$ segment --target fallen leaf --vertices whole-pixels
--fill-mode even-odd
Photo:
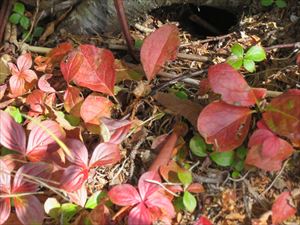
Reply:
[[[275,225],[279,224],[286,220],[287,219],[295,215],[297,211],[289,202],[291,200],[291,196],[290,192],[282,192],[277,198],[273,204],[272,209],[272,223]]]

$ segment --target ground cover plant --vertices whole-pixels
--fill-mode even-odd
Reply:
[[[115,52],[95,44],[68,41],[60,43],[43,54],[28,50],[21,51],[2,64],[8,71],[0,87],[0,224],[6,224],[14,214],[20,223],[26,225],[49,224],[85,224],[89,225],[130,224],[187,224],[202,225],[221,224],[219,217],[224,216],[229,220],[225,224],[281,224],[288,220],[299,221],[299,188],[291,182],[279,191],[272,191],[273,201],[269,201],[260,212],[260,216],[248,216],[247,223],[245,218],[228,219],[226,215],[238,217],[236,212],[237,192],[235,188],[225,190],[218,201],[223,203],[219,216],[212,217],[209,213],[213,210],[211,194],[206,195],[212,184],[221,185],[231,181],[235,186],[242,182],[248,182],[247,177],[250,173],[276,174],[280,175],[291,161],[299,160],[300,134],[300,91],[297,85],[280,92],[269,91],[266,86],[250,86],[246,75],[260,69],[262,65],[268,58],[268,47],[263,47],[259,41],[248,43],[245,53],[241,43],[235,42],[228,46],[227,56],[221,60],[211,58],[207,69],[195,75],[203,75],[192,93],[200,99],[207,95],[205,104],[197,104],[191,97],[190,89],[179,83],[178,77],[162,85],[155,85],[161,81],[157,75],[166,70],[179,58],[182,43],[181,30],[173,23],[160,25],[142,41],[140,52],[140,65],[136,66],[119,60]],[[26,18],[24,5],[16,4],[10,18],[25,29],[22,19]],[[153,105],[154,99],[177,114],[171,120],[157,105],[140,109],[140,105]],[[201,175],[202,171],[209,173],[210,164],[216,170],[222,171],[219,177],[205,177]],[[167,124],[167,129],[161,131],[159,136],[153,131],[157,128],[152,124]],[[182,74],[184,80],[190,81],[194,75]],[[271,187],[261,193],[269,192],[273,185],[271,181]],[[297,66],[296,57],[292,63]],[[259,198],[263,203],[263,193]],[[15,17],[22,17],[17,22]],[[204,207],[205,203],[212,207]]]

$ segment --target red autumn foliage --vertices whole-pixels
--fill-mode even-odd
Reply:
[[[246,107],[241,107],[230,105],[221,101],[217,101],[210,104],[202,110],[199,116],[198,121],[198,129],[199,133],[203,136],[208,144],[213,144],[216,151],[229,151],[241,145],[247,136],[250,124],[252,111]]]
[[[35,90],[27,96],[26,101],[26,105],[27,103],[30,107],[30,111],[28,113],[29,116],[35,116],[46,113],[47,112],[46,107],[47,105],[51,107],[55,104],[56,98],[55,93],[48,94],[40,90],[37,89]]]
[[[54,93],[57,91],[52,87],[51,87],[50,83],[47,81],[52,78],[53,75],[51,74],[44,74],[43,77],[42,75],[38,81],[38,85],[39,89],[47,93]]]
[[[177,50],[180,44],[178,28],[174,25],[164,25],[158,29],[150,35],[145,39],[141,49],[141,61],[148,80],[152,80],[155,76],[161,69],[167,60],[172,60],[176,58],[177,54]]]
[[[17,61],[17,65],[16,65],[12,63],[8,63],[9,66],[11,71],[12,75],[9,80],[10,89],[13,96],[13,97],[17,97],[22,95],[26,93],[28,89],[28,85],[34,81],[35,80],[37,80],[37,76],[35,72],[29,68],[33,67],[32,66],[32,60],[31,55],[29,52],[18,57]]]
[[[211,221],[204,216],[200,216],[197,220],[193,225],[213,225],[212,222],[209,222]]]
[[[81,103],[82,103],[84,99],[81,95],[80,89],[76,87],[72,86],[71,87],[70,84],[65,92],[63,99],[64,97],[64,107],[66,111],[70,113],[73,109]],[[78,116],[80,116],[79,114]]]
[[[282,223],[285,220],[295,215],[297,211],[290,203],[290,201],[292,201],[290,192],[282,192],[277,198],[273,204],[272,209],[272,223],[275,225]]]

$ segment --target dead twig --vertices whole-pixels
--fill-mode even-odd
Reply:
[[[266,51],[270,51],[275,49],[288,48],[300,48],[300,42],[294,42],[296,43],[291,43],[283,44],[275,45],[268,47],[265,48]]]
[[[153,183],[158,185],[164,189],[166,191],[172,195],[176,197],[178,197],[180,196],[167,188],[161,183],[160,182],[155,180],[145,179],[146,182]]]

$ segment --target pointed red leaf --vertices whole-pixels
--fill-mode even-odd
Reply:
[[[69,156],[67,156],[68,160],[72,163],[81,167],[84,168],[88,166],[88,151],[85,145],[80,140],[74,139],[66,139],[65,143],[69,149],[71,153],[71,157]]]
[[[141,61],[148,80],[152,80],[166,62],[168,60],[174,60],[177,55],[177,50],[180,44],[179,33],[178,28],[174,25],[164,25],[158,29],[145,39],[141,49]]]
[[[22,95],[26,93],[25,84],[25,80],[17,76],[11,76],[9,80],[9,84],[11,93],[13,96],[13,97],[17,97]]]
[[[26,101],[26,105],[27,103],[30,107],[31,111],[32,111],[38,114],[42,114],[44,111],[44,103],[46,95],[45,94],[43,91],[37,89],[35,90],[27,96]]]
[[[263,118],[269,129],[278,135],[283,136],[289,139],[295,147],[300,147],[300,90],[293,89],[277,97],[272,99],[271,103],[267,106],[266,111],[263,115]]]
[[[188,186],[187,191],[191,192],[192,193],[202,193],[204,192],[204,188],[202,184],[198,183],[192,183],[192,184]]]
[[[87,179],[88,179],[88,170],[76,165],[71,165],[65,169],[60,180],[61,186],[61,188],[67,191],[68,192],[73,192],[79,190]]]
[[[104,166],[114,164],[118,162],[121,158],[119,146],[115,144],[111,143],[100,143],[94,150],[92,156],[90,160],[89,165],[90,168],[98,166]]]
[[[141,198],[144,200],[149,196],[155,192],[159,189],[159,186],[156,184],[145,181],[148,180],[154,180],[160,182],[161,180],[159,175],[158,172],[152,171],[151,171],[144,173],[140,178],[138,183],[138,187]]]
[[[110,199],[114,204],[122,206],[132,206],[142,201],[139,194],[136,189],[132,185],[126,184],[121,184],[123,185],[118,185],[113,187],[108,193],[108,195]]]
[[[242,144],[248,132],[250,124],[252,110],[248,109],[250,108],[233,106],[221,101],[217,101],[210,104],[202,110],[199,116],[198,121],[198,130],[205,139],[208,144],[213,144],[216,151],[229,151],[234,149]]]
[[[25,225],[42,225],[43,223],[44,217],[44,213],[43,206],[40,202],[35,196],[31,195],[29,195],[22,197],[14,198],[14,203],[18,219]]]
[[[70,52],[65,59],[66,60],[61,61],[60,66],[61,71],[67,83],[68,83],[72,80],[79,70],[84,59],[83,56],[79,51],[75,50],[71,52]]]
[[[252,88],[252,90],[257,100],[261,100],[265,98],[267,94],[267,90],[263,88]]]
[[[38,81],[38,85],[39,89],[47,93],[54,93],[57,91],[50,85],[51,84],[47,81],[52,78],[53,75],[51,74],[44,74],[43,77],[42,75]]]
[[[174,207],[170,199],[168,198],[163,194],[159,192],[155,192],[149,196],[145,202],[145,204],[147,207],[148,208],[159,208],[164,216],[166,216],[170,218],[174,218],[176,214],[175,211]]]
[[[253,165],[264,170],[269,171],[276,171],[281,169],[282,161],[288,158],[293,152],[293,147],[289,143],[273,134],[272,132],[266,129],[257,129],[252,135],[249,140],[248,147],[250,148],[245,161],[246,164]]]
[[[33,128],[29,135],[28,141],[27,150],[26,152],[31,161],[38,161],[44,157],[45,157],[46,152],[52,152],[56,150],[58,150],[59,146],[56,142],[51,136],[45,129],[46,129],[52,132],[55,136],[61,140],[64,140],[66,134],[59,124],[55,122],[50,120],[48,120],[41,122],[41,126],[37,125]]]
[[[71,112],[72,109],[77,105],[83,101],[84,99],[81,95],[80,89],[76,87],[72,86],[69,85],[66,91],[65,90],[64,99],[64,107],[67,112]]]
[[[2,111],[0,111],[0,144],[9,149],[15,150],[20,152],[25,155],[26,142],[26,138],[25,133],[23,128],[20,124],[16,123],[14,119],[6,112]]]
[[[152,220],[150,212],[147,207],[146,207],[144,203],[140,202],[142,203],[140,203],[132,209],[131,210],[129,213],[128,220],[128,225],[139,225],[137,224],[144,225],[150,225],[152,224]]]
[[[0,224],[4,224],[9,217],[10,215],[11,209],[10,198],[0,198]]]
[[[49,164],[41,162],[36,162],[38,163],[28,163],[19,168],[16,174],[13,182],[12,193],[34,192],[37,190],[38,186],[36,183],[28,181],[28,177],[25,175],[30,175],[34,180],[34,176],[36,179],[41,178],[45,180],[50,178],[53,171],[53,166]]]
[[[11,178],[10,171],[8,167],[4,161],[0,159],[0,193],[10,193],[11,185]]]
[[[209,222],[211,221],[204,216],[199,216],[201,217],[196,220],[198,221],[195,221],[193,225],[213,225],[212,222]]]
[[[81,107],[80,114],[85,123],[94,124],[94,125],[98,125],[100,124],[100,120],[98,120],[102,117],[110,117],[111,113],[111,109],[113,105],[111,101],[108,99],[104,97],[92,94],[91,93],[84,101]]]
[[[275,201],[272,207],[272,223],[275,225],[282,223],[285,220],[295,215],[297,211],[289,202],[290,197],[291,199],[291,194],[288,192],[282,192]]]
[[[72,47],[71,43],[67,42],[59,44],[57,47],[56,47],[51,50],[47,55],[47,56],[52,64],[57,63],[59,63],[64,57],[67,53],[71,51],[73,47]]]
[[[222,100],[229,104],[239,106],[244,106],[248,107],[253,105],[257,102],[256,97],[253,91],[247,83],[241,74],[227,63],[223,63],[212,66],[208,69],[208,77],[210,86],[212,90],[216,93],[221,94]]]
[[[84,207],[87,199],[87,190],[85,186],[85,183],[83,183],[79,189],[73,192],[69,192],[68,195],[72,203],[73,201],[76,204],[82,206],[80,207]]]
[[[105,93],[113,96],[113,90],[115,82],[115,77],[114,58],[113,54],[109,50],[98,48],[92,45],[80,45],[79,50],[80,53],[83,57],[83,62],[80,67],[73,79],[77,84],[81,86],[86,87],[94,91]]]

